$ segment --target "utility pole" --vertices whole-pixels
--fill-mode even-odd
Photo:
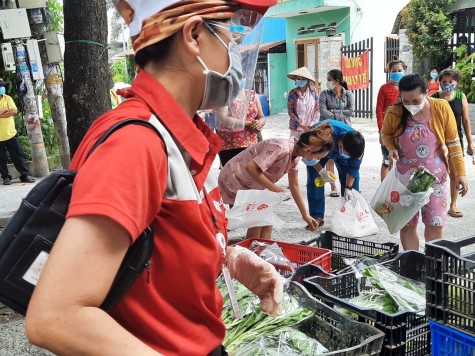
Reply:
[[[33,83],[30,76],[30,71],[26,61],[26,49],[24,44],[19,40],[14,41],[15,62],[17,70],[18,80],[21,80],[20,88],[22,89],[23,113],[23,117],[26,128],[31,149],[32,163],[32,174],[40,178],[49,174],[49,169],[39,116]]]
[[[70,162],[70,155],[69,140],[67,134],[67,129],[66,112],[64,102],[62,86],[62,80],[57,71],[55,64],[48,64],[48,58],[46,52],[46,44],[44,38],[44,34],[46,29],[45,20],[42,13],[40,18],[39,16],[33,17],[33,12],[30,12],[30,27],[34,38],[40,40],[38,41],[45,80],[45,84],[48,101],[51,111],[52,118],[58,142],[61,161],[63,168],[68,169]]]

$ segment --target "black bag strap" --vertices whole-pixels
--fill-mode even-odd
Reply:
[[[115,124],[108,129],[96,142],[90,150],[88,154],[86,159],[96,150],[98,146],[104,142],[116,131],[123,127],[131,124],[144,126],[153,129],[160,138],[164,144],[166,146],[162,135],[154,125],[147,121],[141,119],[133,118],[129,118],[131,119],[126,119]],[[165,149],[165,153],[167,153],[166,151]]]

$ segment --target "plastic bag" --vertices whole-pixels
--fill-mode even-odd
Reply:
[[[331,224],[331,230],[336,234],[345,237],[362,237],[378,233],[379,230],[372,216],[368,205],[364,198],[358,191],[354,190],[353,192],[354,196],[351,200],[344,202],[336,208],[332,215]]]
[[[228,223],[228,228],[232,230],[240,228],[246,228],[258,226],[267,226],[271,225],[275,228],[280,229],[284,226],[284,221],[282,220],[273,213],[274,209],[281,203],[284,197],[284,193],[278,193],[267,190],[238,190],[234,206],[229,210],[226,211],[226,215],[229,220]]]
[[[423,192],[413,193],[407,189],[409,183],[415,170],[409,170],[406,174],[402,175],[398,172],[395,163],[393,167],[389,173],[378,188],[370,203],[371,208],[386,222],[389,232],[394,234],[402,229],[424,205],[428,203],[433,190],[432,186],[427,191]]]
[[[278,356],[282,355],[291,356],[299,356],[306,355],[310,356],[323,354],[329,351],[315,339],[308,336],[302,332],[296,329],[288,327],[284,327],[271,333],[268,333],[236,350],[235,356],[246,356],[250,355],[257,356]]]

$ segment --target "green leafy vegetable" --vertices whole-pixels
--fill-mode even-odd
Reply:
[[[328,350],[316,340],[293,328],[285,327],[273,332],[265,335],[241,347],[233,353],[233,356],[246,356],[250,355],[255,356],[265,356],[276,355],[296,356],[305,355],[303,356],[317,355],[328,352]]]
[[[436,177],[429,171],[423,167],[419,167],[415,172],[408,184],[407,189],[413,193],[424,192],[428,191],[428,190],[436,180]]]

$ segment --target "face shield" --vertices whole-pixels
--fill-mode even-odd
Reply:
[[[232,36],[231,45],[238,47],[241,59],[242,77],[237,97],[231,99],[226,107],[212,109],[216,119],[216,128],[221,130],[236,131],[244,129],[245,121],[251,94],[250,91],[253,87],[254,83],[254,75],[259,51],[259,47],[263,26],[262,15],[256,12],[248,10],[239,10],[234,13],[230,23],[220,25],[228,26]]]

